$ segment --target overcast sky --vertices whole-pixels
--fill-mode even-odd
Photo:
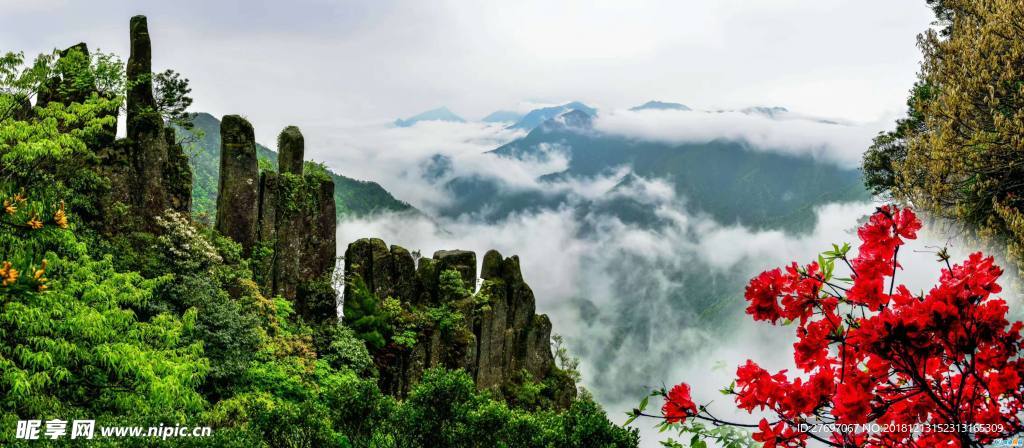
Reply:
[[[127,58],[129,16],[148,14],[156,69],[174,68],[192,80],[196,110],[243,114],[255,123],[260,140],[268,143],[285,124],[334,125],[390,120],[443,105],[471,120],[495,110],[523,108],[532,103],[550,103],[578,99],[603,108],[624,108],[652,99],[681,102],[699,108],[738,107],[756,104],[779,105],[808,114],[866,121],[898,115],[919,64],[916,35],[930,24],[930,13],[922,0],[842,0],[534,1],[347,1],[299,0],[275,2],[227,1],[0,1],[0,49],[34,53],[83,41]]]

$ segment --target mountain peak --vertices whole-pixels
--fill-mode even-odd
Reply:
[[[534,129],[543,133],[570,130],[587,130],[592,129],[593,116],[585,111],[574,109],[561,114],[544,122]]]
[[[652,100],[640,105],[629,109],[630,111],[653,110],[667,110],[690,111],[692,109],[685,105],[680,103],[666,102]]]
[[[581,111],[587,115],[592,116],[596,114],[597,110],[578,101],[575,101],[561,105],[535,109],[526,114],[522,119],[515,124],[509,127],[509,129],[520,129],[531,130],[544,123],[563,114],[574,110]]]
[[[592,127],[592,122],[593,116],[582,110],[574,109],[559,116],[554,119],[566,127],[575,128],[588,129]]]
[[[463,123],[465,120],[452,112],[446,107],[442,106],[413,116],[405,119],[399,119],[394,122],[395,125],[399,127],[410,127],[421,121],[442,121]]]

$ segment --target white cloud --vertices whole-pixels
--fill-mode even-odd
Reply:
[[[859,165],[863,151],[871,144],[871,140],[878,132],[892,126],[889,121],[859,124],[824,122],[819,119],[790,113],[784,113],[774,118],[754,113],[659,110],[646,110],[640,111],[617,110],[601,114],[594,120],[594,127],[601,131],[641,139],[677,143],[702,143],[717,139],[743,140],[749,143],[755,149],[800,155],[808,155],[835,163],[847,168],[853,168]]]

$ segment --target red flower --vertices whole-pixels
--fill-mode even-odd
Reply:
[[[775,323],[783,314],[778,302],[778,297],[782,292],[784,284],[780,268],[763,272],[758,276],[751,280],[746,289],[745,298],[750,304],[745,311],[757,320],[766,320]]]
[[[785,389],[789,384],[785,376],[785,370],[772,375],[749,359],[744,366],[738,367],[736,384],[739,388],[736,399],[738,406],[742,409],[750,411],[756,407],[761,409],[773,408],[781,401],[785,394]]]
[[[681,423],[685,421],[687,417],[697,413],[697,408],[692,400],[691,395],[690,386],[685,383],[680,383],[672,388],[667,395],[666,400],[662,408],[662,413],[668,423]]]
[[[892,213],[894,223],[897,230],[897,234],[908,239],[916,239],[916,232],[922,228],[922,224],[910,207],[897,210],[890,207],[889,209]]]
[[[834,407],[832,412],[841,423],[866,423],[871,409],[871,402],[874,396],[871,390],[870,379],[866,373],[855,370],[846,373],[847,381],[838,385],[834,397]]]
[[[755,320],[776,323],[781,319],[797,323],[793,359],[803,375],[790,378],[785,370],[772,374],[750,359],[736,369],[735,405],[751,413],[756,410],[775,415],[775,425],[762,418],[753,437],[767,448],[804,446],[808,435],[799,431],[801,422],[876,423],[896,428],[883,433],[858,430],[816,435],[842,446],[868,448],[915,446],[959,447],[964,437],[983,445],[1024,431],[1024,357],[1024,322],[1008,322],[1008,302],[994,296],[1002,290],[998,281],[1003,272],[991,258],[975,252],[960,264],[947,267],[943,262],[938,283],[924,295],[894,283],[894,275],[898,275],[900,246],[917,236],[922,224],[911,210],[884,205],[857,231],[861,242],[848,274],[853,283],[846,289],[833,282],[846,283],[838,274],[826,284],[822,273],[846,265],[838,262],[827,268],[814,263],[764,271],[750,281],[746,289],[747,312]],[[674,387],[663,410],[667,421],[678,422],[696,414],[687,385]],[[949,422],[980,430],[970,433],[928,430]],[[924,426],[924,432],[906,429]]]
[[[762,419],[759,423],[757,432],[752,435],[752,440],[764,443],[762,448],[791,447],[801,447],[805,446],[806,434],[798,433],[781,421],[773,427],[770,424],[766,419]]]

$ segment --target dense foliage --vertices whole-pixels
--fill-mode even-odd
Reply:
[[[926,293],[912,293],[907,287],[896,283],[899,251],[907,239],[914,239],[922,224],[911,210],[883,205],[857,230],[861,241],[856,257],[848,257],[850,246],[836,247],[806,266],[792,265],[763,272],[749,282],[745,296],[749,304],[746,311],[754,320],[786,325],[795,323],[797,340],[793,345],[793,359],[800,372],[796,377],[783,370],[772,374],[750,359],[737,369],[735,382],[722,392],[733,397],[739,409],[768,414],[756,425],[741,425],[721,420],[693,402],[687,384],[654,394],[664,396],[663,424],[702,436],[703,427],[686,427],[687,421],[704,420],[718,425],[754,427],[753,439],[769,447],[805,447],[810,439],[832,447],[981,447],[1024,431],[1020,416],[1024,408],[1024,363],[1019,359],[1024,322],[1007,322],[1007,302],[993,296],[1002,290],[997,282],[1002,272],[992,259],[976,252],[961,264],[953,265],[940,251],[941,274],[938,284]],[[835,273],[838,266],[849,269],[851,279],[838,278]]]
[[[863,168],[867,185],[877,193],[890,194],[899,200],[906,200],[936,216],[951,219],[976,233],[982,240],[1005,248],[1006,252],[1020,267],[1024,267],[1024,183],[1024,157],[1020,150],[1024,142],[1024,26],[1024,5],[1014,0],[934,0],[929,2],[936,12],[937,26],[923,33],[918,39],[924,58],[917,82],[908,101],[907,117],[899,121],[895,130],[879,135],[865,155]]]
[[[150,232],[101,233],[89,224],[104,183],[90,167],[102,145],[111,143],[117,115],[124,100],[124,65],[111,55],[71,51],[42,56],[29,65],[20,54],[6,54],[0,61],[0,392],[0,445],[15,445],[16,421],[28,419],[95,419],[97,425],[181,425],[214,427],[211,438],[177,439],[173,443],[190,446],[284,447],[555,446],[637,446],[636,433],[612,425],[598,406],[584,395],[564,411],[530,411],[476,388],[468,374],[462,371],[430,370],[404,401],[381,394],[376,368],[367,348],[366,325],[354,330],[337,322],[311,323],[296,315],[289,300],[264,295],[254,280],[254,260],[245,258],[239,245],[183,213],[169,211],[157,218]],[[165,119],[185,118],[187,82],[167,71],[162,82]],[[97,440],[98,444],[152,446],[154,439]]]

